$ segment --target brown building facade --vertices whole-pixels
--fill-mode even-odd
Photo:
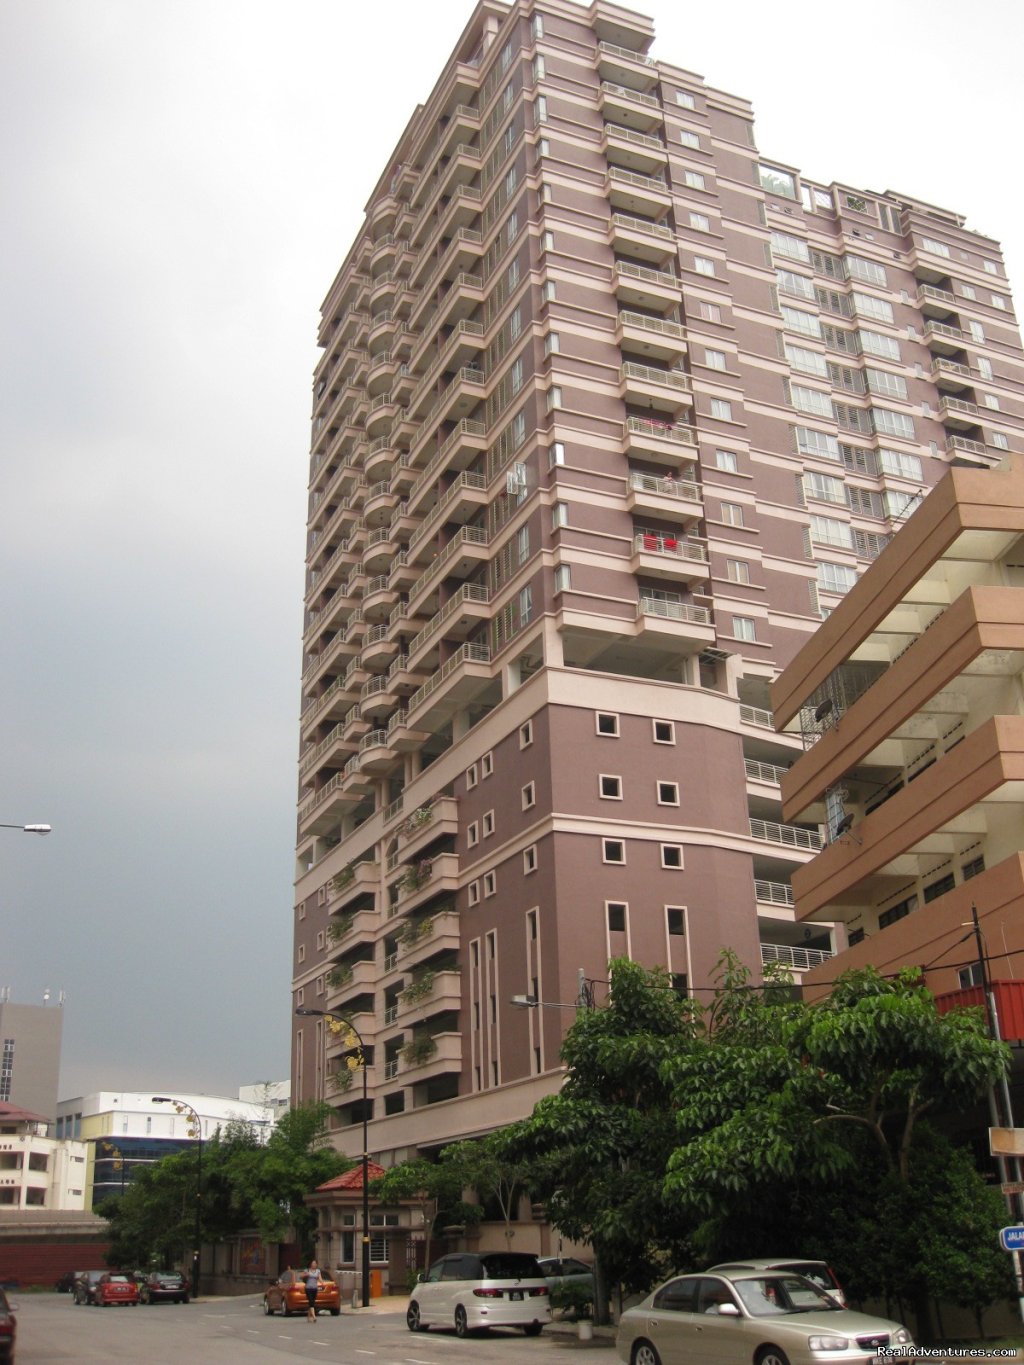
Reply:
[[[583,978],[600,995],[609,957],[624,954],[668,968],[680,989],[705,991],[723,946],[752,966],[779,960],[799,974],[832,955],[832,925],[796,921],[791,876],[822,846],[818,815],[785,822],[779,781],[803,745],[772,725],[769,685],[955,458],[987,467],[1021,437],[1021,351],[997,244],[966,230],[959,215],[898,196],[812,183],[757,150],[750,104],[650,55],[651,22],[612,4],[483,0],[425,105],[416,110],[369,201],[363,226],[323,304],[313,409],[295,909],[294,1004],[351,1018],[367,1045],[371,1149],[385,1161],[520,1117],[558,1082],[558,1050]],[[293,1085],[297,1098],[325,1094],[336,1109],[342,1144],[356,1151],[362,1100],[322,1019],[295,1019]],[[517,1008],[514,994],[571,1008]]]

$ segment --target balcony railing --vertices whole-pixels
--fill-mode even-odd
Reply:
[[[703,544],[679,539],[673,536],[641,532],[634,535],[633,542],[634,553],[645,553],[668,556],[703,563],[708,563],[708,550]]]
[[[612,182],[668,196],[670,192],[667,182],[663,179],[628,171],[614,166],[609,168],[608,175]]]
[[[699,486],[694,482],[654,476],[637,472],[631,472],[629,482],[630,490],[661,497],[674,498],[682,501],[701,502],[701,491]]]
[[[692,427],[644,418],[629,416],[625,424],[626,433],[630,434],[650,437],[678,444],[696,445],[696,435]]]
[[[626,230],[655,235],[674,243],[674,237],[671,229],[663,225],[631,215],[616,213],[611,216],[613,224]]]
[[[660,104],[657,98],[637,91],[632,90],[612,82],[602,81],[599,88],[605,93],[635,101],[655,109],[660,109]]]
[[[760,879],[755,879],[755,898],[758,902],[792,907],[795,903],[793,891],[789,884]]]
[[[794,946],[761,943],[761,963],[766,964],[775,962],[799,971],[806,970],[831,959],[834,955],[831,951]]]
[[[624,311],[619,313],[619,320],[622,325],[683,340],[686,340],[686,330],[681,324],[665,319],[654,318],[632,311]]]
[[[653,67],[655,63],[651,57],[637,51],[629,49],[607,42],[601,41],[598,45],[599,53],[613,57],[621,58],[639,64]]]
[[[630,262],[616,261],[615,266],[615,273],[617,277],[626,280],[637,280],[675,290],[680,287],[680,280],[671,272],[636,265]]]
[[[621,374],[624,379],[632,379],[642,382],[657,384],[688,392],[692,389],[691,377],[683,371],[662,369],[633,362],[625,362],[621,368]]]
[[[409,713],[436,690],[464,663],[490,664],[490,648],[487,644],[467,643],[460,647],[452,657],[425,683],[409,698],[408,707]]]
[[[948,454],[957,451],[978,455],[987,455],[987,449],[984,443],[961,436],[954,435],[947,438],[944,446]]]
[[[774,730],[774,714],[769,710],[744,704],[740,704],[740,722]]]
[[[669,601],[641,595],[638,605],[637,616],[651,615],[671,620],[706,626],[711,625],[711,614],[709,609],[685,603]]]
[[[749,819],[750,835],[754,839],[812,852],[820,851],[823,846],[821,836],[817,833],[798,826],[785,825],[751,818]]]
[[[787,769],[780,766],[748,759],[745,762],[746,776],[753,780],[771,784],[778,785]]]

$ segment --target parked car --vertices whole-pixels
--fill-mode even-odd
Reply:
[[[66,1272],[55,1282],[54,1286],[55,1292],[72,1292],[77,1278],[85,1272],[71,1270]]]
[[[139,1301],[144,1304],[153,1304],[161,1302],[188,1303],[190,1295],[190,1285],[185,1276],[178,1272],[154,1272],[143,1278],[139,1286]]]
[[[14,1365],[17,1325],[15,1314],[17,1305],[9,1299],[4,1291],[0,1289],[0,1361],[5,1365]]]
[[[115,1272],[108,1272],[101,1275],[96,1285],[93,1296],[93,1303],[98,1306],[110,1306],[119,1304],[137,1307],[139,1300],[139,1288],[132,1276]]]
[[[753,1258],[719,1264],[708,1269],[709,1274],[748,1270],[785,1270],[808,1278],[821,1289],[830,1294],[845,1308],[846,1304],[845,1294],[835,1273],[825,1261],[794,1257],[777,1257],[773,1258]]]
[[[264,1291],[263,1306],[266,1315],[271,1315],[279,1311],[285,1316],[308,1312],[308,1302],[305,1285],[306,1270],[286,1270]],[[317,1312],[327,1311],[334,1317],[341,1313],[339,1284],[324,1275],[318,1289],[316,1305]]]
[[[95,1302],[95,1292],[96,1286],[105,1272],[101,1269],[78,1272],[73,1291],[75,1305],[87,1305]]]
[[[570,1257],[540,1257],[537,1262],[549,1283],[549,1287],[568,1285],[582,1285],[593,1293],[594,1281],[593,1268],[578,1259]]]
[[[441,1258],[420,1276],[411,1296],[407,1312],[407,1325],[413,1333],[434,1326],[453,1326],[458,1337],[465,1337],[476,1328],[519,1326],[527,1336],[537,1336],[551,1319],[548,1283],[535,1256],[526,1253],[492,1252],[483,1254],[455,1253]]]
[[[619,1359],[631,1365],[666,1365],[692,1357],[767,1365],[867,1365],[877,1359],[882,1348],[901,1347],[911,1356],[914,1349],[911,1333],[897,1322],[845,1309],[830,1295],[805,1278],[786,1271],[736,1270],[676,1277],[622,1314],[616,1340]]]

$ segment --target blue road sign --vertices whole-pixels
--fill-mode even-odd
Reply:
[[[1024,1225],[1005,1227],[1000,1230],[1000,1243],[1003,1249],[1010,1251],[1024,1251]]]

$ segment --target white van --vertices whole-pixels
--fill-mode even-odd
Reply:
[[[549,1285],[534,1255],[502,1251],[485,1253],[455,1253],[444,1256],[421,1275],[411,1296],[407,1312],[407,1325],[413,1333],[434,1326],[452,1326],[460,1338],[475,1330],[491,1327],[519,1327],[528,1336],[536,1336],[550,1320]]]

